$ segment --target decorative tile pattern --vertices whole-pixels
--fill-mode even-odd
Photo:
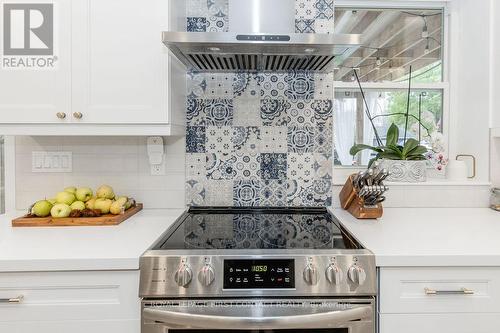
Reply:
[[[234,206],[259,206],[260,202],[260,182],[257,180],[242,180],[234,182],[233,191],[233,202]]]
[[[205,206],[232,206],[233,202],[233,181],[221,180],[206,180],[205,199]]]
[[[236,171],[235,167],[236,157],[234,156],[219,154],[215,153],[211,153],[206,155],[206,166],[207,178],[210,180],[232,180],[236,175]]]
[[[334,17],[334,5],[333,1],[329,0],[315,0],[315,4],[316,14],[315,19],[321,19],[325,20],[332,21]]]
[[[206,106],[205,105],[206,119],[206,126],[231,126],[233,123],[233,103],[232,99],[222,99],[209,99],[205,100]]]
[[[204,153],[206,148],[205,144],[206,136],[206,131],[205,127],[197,126],[188,126],[186,129],[186,153]]]
[[[314,115],[316,122],[316,124],[327,124],[332,119],[333,115],[333,100],[317,100],[312,103],[312,107],[314,111]]]
[[[204,17],[188,17],[187,20],[187,30],[191,32],[206,32],[207,26],[207,19]]]
[[[315,164],[314,155],[311,153],[288,153],[288,162],[287,179],[295,179],[303,181],[306,181],[313,178],[315,174]]]
[[[333,144],[333,75],[294,71],[287,73],[198,73],[192,72],[187,74],[186,128],[186,203],[191,206],[323,206],[332,204],[332,176],[334,155]],[[188,31],[229,31],[228,0],[187,0],[186,27]],[[334,26],[334,0],[296,0],[296,33],[332,33]]]
[[[201,206],[205,204],[205,196],[206,194],[204,185],[204,181],[194,180],[188,180],[186,183],[186,201],[187,205],[192,206]]]
[[[260,136],[260,127],[233,127],[232,140],[233,146],[235,151],[244,150],[251,152],[258,153],[261,139]]]
[[[265,73],[261,73],[258,77],[260,88],[261,93],[261,97],[265,99],[282,99],[286,98],[285,95],[285,91],[287,88],[287,84],[285,80],[287,75],[287,74],[283,73],[279,73],[267,72]]]
[[[286,179],[287,173],[287,154],[266,153],[262,153],[261,156],[261,162],[260,166],[261,172],[261,178],[265,180],[270,180],[275,179],[282,180]]]
[[[312,153],[314,146],[314,128],[310,126],[305,126],[301,127],[295,126],[288,126],[288,152],[299,153]]]
[[[269,207],[283,207],[287,205],[287,200],[286,195],[287,191],[286,186],[286,181],[282,180],[265,180],[261,182],[260,197],[260,206]]]
[[[260,180],[261,160],[261,155],[255,151],[241,150],[235,153],[236,160],[234,164],[234,168],[236,172],[235,179],[238,180]]]
[[[323,179],[332,179],[333,165],[333,158],[332,154],[320,154],[316,153],[315,155],[314,153],[314,164],[315,178],[316,180]]]
[[[232,128],[229,126],[223,126],[219,127],[215,126],[207,126],[206,129],[206,152],[210,153],[225,154],[225,155],[229,154],[233,151],[232,132]]]
[[[314,126],[315,122],[314,112],[311,105],[310,101],[299,100],[301,101],[292,102],[291,107],[288,111],[288,117],[287,122],[289,126],[299,126],[297,127],[306,126]]]
[[[201,99],[194,99],[188,98],[187,103],[187,107],[186,118],[188,126],[204,126],[206,117],[205,112],[205,100]]]
[[[313,19],[296,19],[295,22],[295,27],[296,33],[315,33],[315,20]]]
[[[228,0],[188,0],[186,10],[187,20],[186,30],[192,32],[206,31],[213,32],[227,32],[229,28],[228,24],[229,20],[228,13]]]
[[[187,90],[188,98],[190,99],[203,98],[205,95],[207,87],[206,76],[204,73],[187,72]]]
[[[260,101],[261,109],[260,107],[262,122],[263,126],[287,126],[287,114],[288,110],[291,106],[291,104],[288,100],[280,99],[271,99],[265,98]]]
[[[206,179],[206,153],[190,153],[186,155],[186,179]]]
[[[294,101],[299,100],[310,100],[314,99],[314,91],[315,89],[314,76],[312,73],[304,71],[292,71],[294,72],[289,72],[285,78],[285,80],[287,83],[287,88],[285,94],[287,98]]]
[[[205,95],[209,98],[233,98],[233,88],[234,74],[211,73],[206,75],[207,86]]]
[[[271,127],[266,126],[261,128],[261,137],[260,152],[265,153],[286,153],[288,148],[287,143],[287,127],[278,127],[280,126]]]
[[[315,85],[314,99],[319,100],[334,100],[334,92],[333,85],[334,79],[333,74],[320,74],[316,73],[314,77]]]
[[[323,124],[316,126],[315,130],[314,143],[314,152],[318,153],[322,153],[331,154],[333,151],[333,128],[328,124]]]

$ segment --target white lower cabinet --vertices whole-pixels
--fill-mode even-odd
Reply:
[[[379,321],[380,333],[469,333],[479,333],[500,332],[500,268],[382,268],[380,270]]]
[[[140,300],[138,296],[139,275],[138,271],[101,271],[97,272],[40,272],[18,273],[0,273],[0,332],[31,333],[77,332],[108,333],[138,333],[140,329]],[[8,303],[9,299],[19,303]]]

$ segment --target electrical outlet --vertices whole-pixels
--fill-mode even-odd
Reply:
[[[72,152],[62,151],[53,152],[39,151],[32,151],[32,173],[63,173],[72,172]]]
[[[162,176],[166,174],[166,168],[165,164],[166,164],[165,160],[166,160],[164,155],[161,164],[152,164],[150,165],[151,169],[151,175],[156,176]]]

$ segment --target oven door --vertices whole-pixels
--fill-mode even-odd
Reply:
[[[374,298],[363,299],[329,300],[320,299],[298,300],[208,300],[170,301],[143,301],[142,308],[142,333],[209,333],[222,332],[255,333],[259,332],[270,333],[375,333],[375,327],[374,319],[375,311]]]

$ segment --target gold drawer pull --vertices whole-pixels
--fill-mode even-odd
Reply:
[[[22,295],[19,296],[15,298],[11,298],[3,299],[0,298],[0,303],[18,304],[23,302],[24,296]]]
[[[430,296],[435,295],[473,295],[475,291],[466,288],[462,288],[459,290],[436,290],[428,288],[425,288],[425,294]]]

